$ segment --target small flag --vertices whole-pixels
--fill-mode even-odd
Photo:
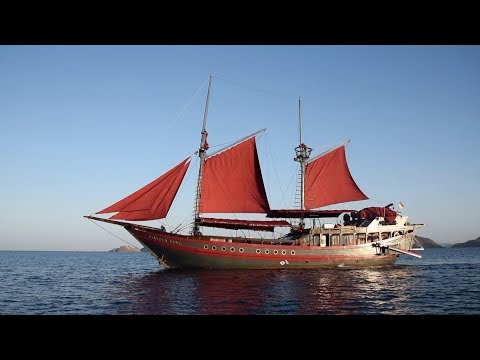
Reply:
[[[404,205],[400,200],[399,204],[399,208],[402,209],[404,208]]]
[[[209,145],[207,141],[208,133],[207,131],[205,137],[204,150],[208,150],[209,149]]]

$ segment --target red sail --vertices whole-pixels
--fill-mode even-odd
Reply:
[[[202,185],[202,192],[200,202],[200,212],[205,213],[266,213],[269,209],[268,201],[265,190],[260,166],[256,146],[255,137],[251,137],[225,150],[207,157],[203,168]]]
[[[349,170],[345,155],[345,146],[343,145],[312,160],[306,164],[305,183],[305,208],[310,209],[317,208],[328,205],[352,201],[369,199],[359,188],[353,179]]]
[[[147,185],[132,194],[112,205],[96,213],[99,214],[104,213],[119,212],[109,218],[113,219],[132,220],[143,221],[165,218],[169,210],[184,177],[190,163],[190,158],[187,158],[172,169]]]

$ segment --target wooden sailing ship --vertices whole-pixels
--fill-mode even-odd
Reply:
[[[300,165],[300,206],[296,209],[271,210],[265,189],[256,144],[256,137],[266,129],[258,131],[215,153],[208,154],[207,131],[207,119],[212,77],[210,75],[200,143],[198,150],[199,164],[193,216],[190,229],[187,233],[139,224],[132,221],[146,221],[166,218],[190,164],[191,157],[187,158],[152,182],[128,196],[95,214],[113,214],[108,218],[92,215],[84,216],[93,220],[122,226],[156,257],[165,268],[255,269],[308,268],[384,265],[392,265],[400,253],[420,257],[414,250],[422,250],[415,238],[415,229],[424,224],[409,224],[408,218],[390,208],[392,204],[382,207],[371,207],[358,210],[345,209],[335,210],[321,208],[330,205],[368,199],[354,181],[349,170],[345,154],[346,142],[310,159],[312,149],[302,143],[300,102],[299,98],[299,145],[295,148],[296,158]],[[265,220],[240,220],[238,214],[265,214]],[[286,233],[268,238],[260,234],[284,227],[288,229]],[[251,236],[232,234],[232,230],[249,230],[259,235]],[[232,218],[217,218],[203,215],[212,213],[233,214]],[[227,229],[224,234],[213,233],[208,235],[208,228]],[[321,223],[326,218],[343,220],[335,223]],[[306,226],[306,219],[310,220],[311,226]]]

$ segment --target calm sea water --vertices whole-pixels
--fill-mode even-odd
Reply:
[[[318,314],[480,314],[480,248],[464,249],[428,249],[423,252],[424,259],[401,257],[393,267],[373,267],[360,269],[340,268],[329,270],[231,270],[227,271],[205,270],[163,270],[153,257],[145,253],[63,252],[28,252],[0,251],[0,314]]]

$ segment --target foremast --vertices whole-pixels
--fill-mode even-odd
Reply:
[[[299,145],[295,149],[296,156],[293,161],[298,161],[300,164],[300,209],[305,211],[305,203],[304,199],[305,193],[305,173],[307,160],[308,160],[311,153],[312,149],[304,144],[302,141],[302,127],[301,104],[301,100],[299,96],[298,103],[299,127]],[[305,224],[303,214],[300,218],[299,227],[303,229]]]
[[[207,95],[204,113],[203,121],[203,125],[201,133],[201,139],[198,154],[200,161],[195,200],[194,217],[194,224],[192,232],[194,236],[200,234],[199,228],[200,220],[200,209],[201,189],[203,170],[206,155],[206,151],[208,148],[207,138],[208,132],[206,131],[206,127],[208,112],[209,102],[211,91],[212,76],[210,73],[209,79]]]

